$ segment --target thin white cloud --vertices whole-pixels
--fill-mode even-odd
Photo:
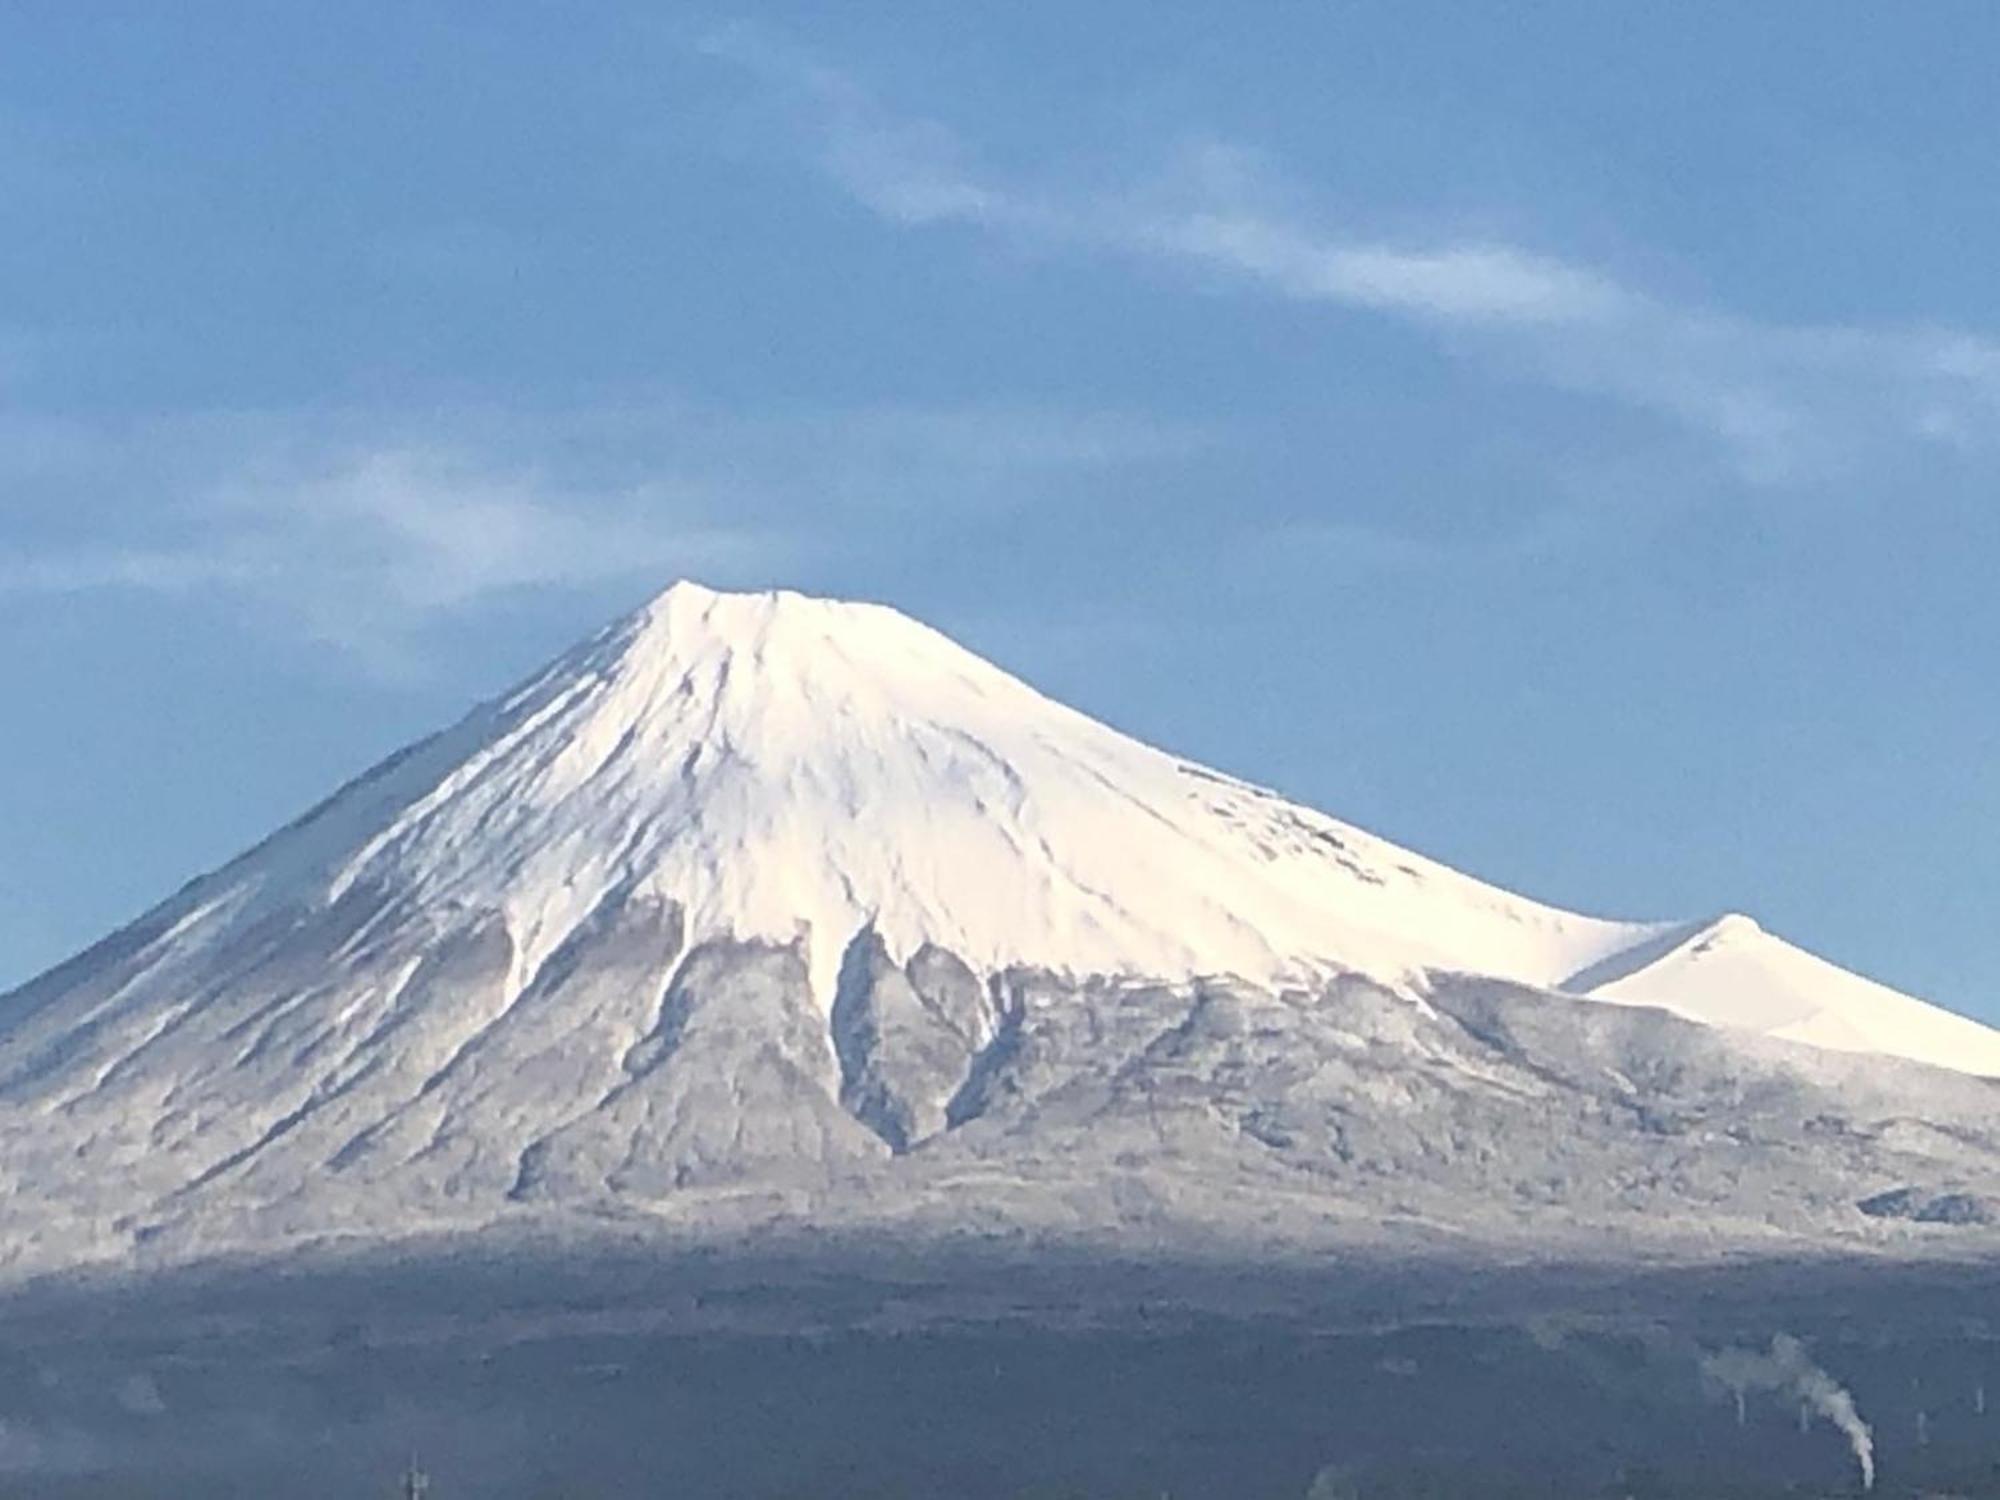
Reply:
[[[183,427],[107,436],[87,470],[66,472],[54,461],[73,444],[53,442],[46,431],[8,453],[0,468],[29,469],[42,480],[90,498],[88,536],[58,533],[28,541],[25,527],[0,558],[0,595],[57,595],[109,590],[231,598],[342,649],[376,670],[400,675],[417,665],[416,640],[426,625],[511,588],[576,586],[618,579],[705,572],[729,575],[770,559],[773,540],[749,526],[733,526],[648,486],[598,491],[565,488],[536,475],[432,447],[316,445],[296,436],[280,448],[212,455],[208,472],[189,450],[206,448]]]
[[[212,499],[210,516],[228,538],[227,550],[285,571],[367,580],[377,600],[412,615],[457,607],[494,592],[523,585],[573,583],[623,575],[675,558],[695,567],[728,561],[754,543],[746,534],[677,517],[670,499],[641,489],[609,494],[569,493],[527,475],[493,471],[454,455],[390,449],[356,456],[328,474],[235,477]]]
[[[705,53],[751,72],[787,101],[819,167],[859,203],[886,219],[911,227],[958,223],[1080,248],[1149,256],[1215,268],[1258,282],[1291,297],[1403,312],[1449,320],[1555,322],[1605,317],[1618,311],[1626,296],[1616,285],[1593,273],[1504,245],[1484,244],[1408,247],[1328,236],[1254,212],[1238,202],[1270,188],[1250,155],[1213,144],[1181,154],[1167,180],[1086,196],[1030,190],[981,177],[954,133],[937,121],[897,116],[882,106],[859,82],[754,27],[723,28],[701,44]]]
[[[700,43],[700,51],[753,72],[784,91],[803,108],[805,123],[819,141],[821,166],[861,203],[882,216],[910,225],[955,221],[974,223],[1016,223],[1031,213],[1018,194],[994,190],[976,182],[959,158],[959,145],[951,132],[933,122],[899,118],[884,110],[856,81],[756,27],[740,24],[716,29]]]
[[[2000,343],[1960,330],[1865,326],[1789,326],[1683,305],[1641,292],[1605,271],[1520,247],[1483,240],[1396,245],[1330,229],[1249,153],[1213,145],[1179,155],[1165,172],[1138,173],[1121,189],[1068,190],[1053,182],[1021,187],[975,168],[965,145],[944,124],[891,113],[854,79],[755,28],[733,27],[709,39],[703,50],[750,72],[783,104],[817,168],[855,201],[888,221],[912,228],[954,224],[1058,253],[1108,255],[1172,266],[1294,300],[1400,318],[1446,341],[1448,347],[1526,378],[1652,414],[1708,441],[1741,477],[1759,484],[1785,484],[1826,477],[1916,449],[1960,455],[1991,449],[2000,407]]]
[[[404,675],[421,665],[423,633],[512,589],[580,589],[627,580],[641,588],[692,575],[723,584],[765,581],[879,542],[919,513],[943,520],[1033,505],[1070,479],[1179,458],[1219,440],[1218,430],[1126,415],[1005,407],[815,409],[745,415],[665,399],[577,412],[437,412],[418,425],[371,413],[224,413],[118,428],[17,416],[0,422],[0,511],[10,519],[0,549],[0,597],[119,591],[229,599],[343,650],[382,674]]]
[[[1293,227],[1243,215],[1198,211],[1139,232],[1159,251],[1221,269],[1265,284],[1293,299],[1336,303],[1448,322],[1558,324],[1604,321],[1625,311],[1627,295],[1603,277],[1509,247],[1484,243],[1411,250],[1325,240]]]

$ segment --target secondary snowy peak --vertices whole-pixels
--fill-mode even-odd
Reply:
[[[2000,1032],[1908,996],[1836,966],[1767,933],[1747,916],[1733,914],[1675,931],[1572,980],[1570,986],[1609,1002],[1661,1008],[1703,1024],[1747,1031],[1834,1051],[1887,1054],[1932,1062],[1969,1073],[2000,1077]]]
[[[1019,963],[1072,973],[1175,977],[1229,973],[1268,983],[1352,968],[1394,980],[1440,966],[1547,984],[1651,937],[1660,929],[1575,916],[1500,892],[1265,791],[1153,750],[1053,701],[894,609],[780,594],[721,594],[684,582],[445,735],[360,782],[252,858],[246,876],[325,904],[358,890],[380,890],[387,905],[501,911],[516,949],[519,986],[612,894],[669,898],[685,911],[690,935],[803,942],[816,995],[829,1008],[842,952],[867,927],[900,959],[929,942],[988,972]]]

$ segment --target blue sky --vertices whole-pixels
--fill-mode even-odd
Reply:
[[[1987,5],[1395,4],[924,7],[16,5],[0,33],[0,987],[51,963],[674,577],[886,598],[1096,715],[1534,896],[1615,915],[1692,916],[1731,907],[1870,975],[2000,1021],[2000,689],[2000,278],[2000,106],[1989,84],[2000,14]]]

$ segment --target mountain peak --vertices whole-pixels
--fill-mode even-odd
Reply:
[[[778,628],[827,628],[834,619],[858,620],[875,611],[895,613],[887,608],[812,596],[788,589],[724,591],[685,578],[662,590],[638,610],[635,617],[646,632],[696,633],[750,640]]]
[[[1713,992],[1711,961],[1672,978],[1718,945],[1764,954],[1776,946],[1745,916],[1693,923],[1623,923],[1565,912],[1492,887],[1276,795],[1146,746],[1051,700],[929,627],[885,605],[819,598],[791,591],[725,592],[683,580],[447,732],[380,767],[199,889],[217,923],[244,906],[311,911],[372,892],[386,911],[490,913],[507,935],[517,992],[611,901],[639,894],[682,911],[689,938],[768,941],[798,948],[820,1007],[832,1007],[843,955],[866,934],[899,961],[932,944],[988,975],[1022,964],[1074,975],[1140,975],[1173,981],[1217,973],[1278,985],[1354,970],[1403,986],[1434,970],[1473,972],[1600,997],[1663,1005],[1712,1022],[1841,1041],[1857,1029],[1797,1030],[1798,1006],[1771,1013]],[[2000,1046],[1975,1066],[2000,1073]]]
[[[815,596],[788,589],[722,591],[691,580],[679,580],[660,592],[628,618],[631,638],[656,647],[719,647],[752,651],[783,638],[818,639],[843,638],[857,645],[887,640],[945,642],[935,631],[890,606],[878,603]]]
[[[1221,973],[1272,984],[1356,969],[1400,983],[1434,967],[1473,969],[1553,984],[1658,930],[1570,914],[1492,888],[1285,799],[1139,743],[1046,697],[927,626],[887,607],[782,592],[724,593],[683,581],[447,732],[375,771],[205,887],[222,911],[253,883],[260,908],[317,909],[370,890],[387,911],[492,912],[514,952],[512,985],[525,985],[611,897],[634,893],[675,903],[691,936],[798,944],[820,1005],[830,1007],[843,952],[867,927],[900,959],[928,944],[949,949],[980,973],[1026,964],[1074,975],[1142,975],[1169,980]]]
[[[692,702],[718,701],[762,716],[754,732],[783,734],[787,723],[815,713],[950,715],[955,697],[1011,696],[1017,709],[1040,696],[941,634],[886,604],[817,597],[789,590],[726,592],[683,580],[666,589],[587,647],[551,668],[560,675],[566,667],[619,685],[598,711],[640,719],[658,711],[685,712]],[[751,729],[725,713],[716,721],[718,730]]]
[[[447,730],[390,759],[251,852],[0,1004],[0,1211],[0,1242],[112,1243],[160,1213],[203,1243],[254,1204],[281,1236],[303,1224],[404,1223],[409,1202],[443,1223],[542,1202],[696,1203],[682,1190],[727,1182],[818,1192],[889,1156],[943,1162],[1004,1162],[1023,1132],[1066,1157],[1078,1121],[1102,1117],[1104,1160],[1176,1169],[1186,1143],[1219,1183],[1279,1182],[1266,1206],[1305,1202],[1335,1179],[1364,1195],[1429,1174],[1451,1213],[1467,1187],[1504,1206],[1548,1189],[1548,1163],[1632,1113],[1629,1091],[1694,1077],[1701,1108],[1743,1094],[1742,1069],[1795,1065],[1602,1000],[1832,1051],[1885,1053],[2000,1077],[2000,1035],[1813,959],[1737,917],[1692,924],[1631,924],[1565,912],[1490,886],[1280,796],[1142,744],[1057,703],[896,610],[782,592],[732,594],[680,583]],[[1679,1184],[1684,1147],[1649,1128],[1616,1137],[1589,1180]],[[1008,1188],[1034,1211],[1097,1213],[1098,1181],[1072,1201],[1025,1156]],[[1854,1199],[1883,1183],[1802,1133],[1821,1178]],[[963,1178],[985,1212],[991,1174]],[[1780,1089],[1815,1120],[1830,1104]],[[1843,1070],[1797,1048],[1822,1078]],[[1663,1119],[1696,1096],[1660,1098]]]

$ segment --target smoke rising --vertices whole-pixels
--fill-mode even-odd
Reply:
[[[1787,1334],[1774,1335],[1768,1352],[1734,1347],[1702,1357],[1703,1373],[1732,1392],[1740,1404],[1745,1392],[1760,1391],[1789,1396],[1800,1402],[1801,1410],[1826,1419],[1845,1436],[1857,1464],[1864,1489],[1872,1489],[1876,1478],[1872,1428],[1861,1417],[1852,1395],[1809,1357],[1802,1342]]]

